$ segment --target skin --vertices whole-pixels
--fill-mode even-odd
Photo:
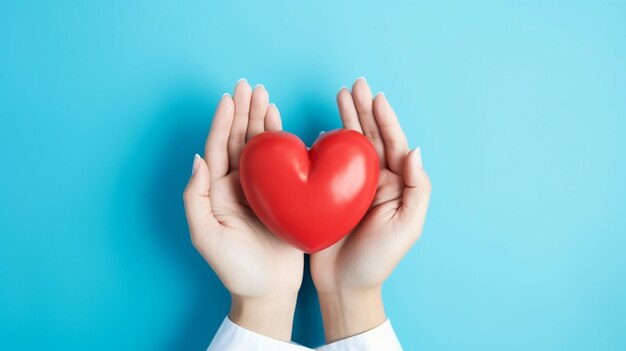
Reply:
[[[242,327],[279,340],[290,341],[297,294],[301,285],[303,270],[303,253],[276,238],[254,215],[243,197],[237,169],[240,153],[248,139],[266,130],[281,130],[280,112],[269,102],[269,95],[263,86],[256,86],[253,92],[246,80],[239,80],[232,98],[226,93],[217,107],[206,143],[204,159],[196,155],[192,175],[183,196],[192,242],[231,293],[232,301],[229,318]],[[337,100],[344,128],[356,130],[367,136],[377,150],[381,171],[376,195],[369,211],[359,225],[344,239],[327,249],[312,255],[310,261],[312,277],[319,296],[327,342],[332,342],[375,328],[386,320],[382,298],[382,284],[421,234],[429,202],[431,184],[423,168],[419,149],[409,152],[408,143],[394,112],[383,94],[378,94],[373,100],[371,90],[362,77],[354,83],[351,93],[346,87],[338,93]]]
[[[372,100],[372,93],[365,79],[361,78],[354,83],[351,92],[346,88],[341,89],[337,97],[338,105],[344,128],[355,130],[364,134],[373,144],[379,157],[381,170],[377,192],[369,211],[356,228],[345,238],[328,249],[311,255],[310,263],[312,277],[319,296],[327,343],[362,333],[384,323],[386,319],[382,298],[382,285],[421,234],[427,211],[431,189],[431,183],[422,165],[420,149],[409,151],[407,140],[401,128],[395,113],[384,95],[379,93]]]
[[[232,98],[227,93],[223,96],[216,110],[205,146],[204,159],[195,156],[192,175],[183,195],[192,242],[231,293],[232,301],[229,317],[237,325],[275,339],[290,341],[297,294],[301,285],[303,270],[303,253],[278,239],[256,218],[247,204],[241,189],[238,171],[239,156],[247,140],[266,130],[281,130],[281,122],[279,112],[273,104],[269,104],[269,95],[263,86],[256,86],[253,92],[247,81],[241,79],[237,84]]]

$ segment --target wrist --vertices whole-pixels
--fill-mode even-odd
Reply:
[[[271,338],[287,342],[291,341],[292,327],[297,297],[297,293],[278,293],[267,296],[257,297],[247,297],[231,294],[231,307],[229,315],[230,320],[241,327]]]
[[[377,286],[372,288],[355,290],[345,289],[329,292],[318,292],[324,327],[326,342],[330,343],[368,331],[380,325],[385,322],[387,318],[384,309],[382,297],[382,286]]]

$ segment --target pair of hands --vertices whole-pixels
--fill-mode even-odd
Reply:
[[[232,296],[230,319],[242,327],[273,338],[286,341],[291,339],[292,325],[298,291],[302,283],[304,256],[302,252],[277,238],[257,219],[244,198],[239,181],[238,167],[240,154],[246,142],[259,133],[282,128],[279,110],[269,102],[269,94],[262,85],[251,88],[247,81],[239,80],[233,95],[224,94],[216,110],[205,146],[204,159],[196,155],[192,174],[184,194],[185,208],[193,244],[217,274]],[[336,97],[344,128],[361,132],[372,142],[378,154],[381,170],[376,194],[370,209],[360,223],[348,236],[329,248],[310,256],[311,275],[319,297],[327,343],[367,331],[383,323],[386,319],[382,299],[382,284],[421,234],[428,206],[431,187],[429,179],[422,166],[420,149],[409,151],[408,143],[394,112],[384,95],[379,93],[374,99],[366,80],[360,77],[353,85],[352,92],[343,87]]]

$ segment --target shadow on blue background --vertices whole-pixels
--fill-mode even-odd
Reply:
[[[183,349],[188,350],[199,350],[207,346],[207,331],[216,330],[223,319],[226,308],[230,303],[230,298],[216,275],[204,264],[199,264],[199,256],[190,244],[187,224],[182,203],[182,193],[189,176],[189,156],[197,152],[201,154],[203,147],[201,143],[205,140],[207,128],[212,111],[207,108],[206,100],[195,94],[183,92],[165,107],[163,113],[168,120],[174,121],[174,125],[168,127],[171,132],[159,149],[155,150],[161,160],[151,173],[155,177],[147,182],[148,187],[145,191],[145,206],[151,209],[146,220],[155,221],[155,240],[159,241],[165,255],[174,255],[176,263],[181,266],[180,270],[188,272],[192,276],[194,294],[191,298],[191,308],[178,327],[173,340],[163,346],[163,350]],[[145,154],[146,150],[140,149],[132,150],[139,155]],[[162,120],[161,116],[157,116],[156,120]],[[184,123],[175,123],[180,120]]]

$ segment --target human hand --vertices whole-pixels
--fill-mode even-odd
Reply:
[[[246,141],[266,130],[278,130],[282,129],[280,115],[275,105],[269,103],[269,95],[263,86],[257,85],[253,92],[247,81],[241,80],[237,83],[233,97],[225,93],[216,110],[205,146],[204,159],[195,156],[192,175],[184,193],[185,209],[193,244],[213,269],[233,297],[229,316],[232,321],[245,328],[279,340],[290,341],[297,294],[301,285],[303,270],[303,253],[278,239],[258,220],[248,205],[243,195],[238,174],[239,157]]]
[[[364,332],[381,324],[386,320],[382,299],[382,284],[391,273],[402,258],[421,235],[427,211],[431,189],[431,183],[423,167],[419,148],[409,152],[407,140],[392,108],[383,94],[378,94],[372,101],[372,93],[365,79],[360,78],[353,84],[352,93],[346,88],[341,89],[337,97],[339,109],[344,128],[355,130],[364,134],[373,144],[379,157],[381,169],[376,195],[370,208],[360,223],[348,236],[329,248],[311,255],[310,264],[313,281],[319,295],[327,343]]]

